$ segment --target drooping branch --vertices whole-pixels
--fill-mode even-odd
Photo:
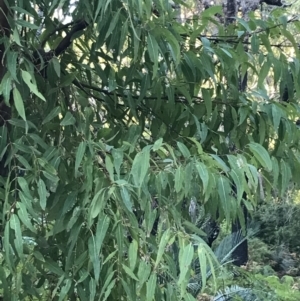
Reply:
[[[6,4],[5,0],[0,0],[0,37],[5,37],[3,36],[9,37],[10,35],[10,28],[8,20],[8,16],[9,10]],[[5,46],[3,42],[0,45],[0,81],[1,81],[6,71],[6,68],[4,64],[4,60]]]
[[[6,37],[10,37],[10,28],[8,18],[10,11],[6,4],[6,0],[0,0],[0,38]],[[0,126],[9,127],[7,122],[11,116],[11,110],[10,106],[5,103],[3,95],[0,95]],[[5,39],[2,39],[2,43],[0,45],[0,83],[1,83],[7,69],[4,55],[6,50],[5,45]],[[6,158],[5,154],[0,160],[0,176],[6,176],[8,171],[5,165]],[[5,137],[2,136],[1,138],[4,142],[7,138],[7,131],[2,131],[2,133],[6,133]]]
[[[6,2],[5,0],[0,0],[0,37],[9,37],[10,35],[10,26],[8,20],[8,16],[10,12],[9,8],[7,7]],[[3,95],[1,95],[0,100],[0,126],[4,125],[9,118],[10,120],[11,111],[10,107],[6,104],[4,100]],[[5,61],[4,56],[5,52],[5,48],[4,39],[2,39],[2,43],[0,45],[0,84],[7,70]]]

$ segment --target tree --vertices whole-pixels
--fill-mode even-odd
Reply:
[[[188,9],[188,5],[179,1],[137,1],[37,1],[0,1],[0,10],[7,18],[0,15],[2,29],[1,50],[1,91],[0,198],[2,203],[1,228],[3,239],[3,253],[0,276],[4,300],[25,300],[27,296],[50,298],[57,300],[178,300],[184,299],[194,300],[218,265],[211,249],[205,242],[204,232],[196,227],[191,215],[198,210],[229,224],[237,217],[241,226],[245,225],[243,207],[251,212],[260,198],[260,178],[263,178],[265,199],[271,198],[273,193],[284,194],[291,179],[298,183],[299,163],[299,131],[295,123],[299,108],[297,100],[300,90],[298,82],[288,83],[285,75],[291,72],[294,79],[299,77],[298,43],[288,30],[300,29],[297,19],[283,16],[286,8],[278,7],[264,21],[249,13],[249,21],[239,19],[225,26],[217,18],[222,15],[222,6],[212,6],[182,24],[178,18],[178,7]],[[281,102],[278,93],[271,94],[269,87],[270,77],[274,82],[274,92],[281,86],[290,88],[289,103]],[[239,88],[240,77],[248,73],[248,84],[245,90]],[[293,49],[293,63],[287,60],[286,48]],[[237,193],[231,193],[234,185]]]

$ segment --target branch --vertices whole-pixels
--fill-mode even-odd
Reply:
[[[249,42],[241,41],[241,39],[236,35],[237,36],[232,35],[228,36],[222,35],[210,35],[212,36],[200,34],[202,35],[199,36],[195,38],[201,42],[201,38],[203,37],[215,43],[220,43],[220,42],[232,44],[237,44],[241,42],[246,45],[247,44],[252,44]],[[254,35],[254,34],[258,34],[275,28],[284,25],[281,23],[277,23],[279,24],[262,29],[257,30],[251,33],[247,33],[247,36],[250,37]],[[282,43],[278,44],[271,44],[270,46],[279,48],[284,47],[294,47],[291,45],[282,45]],[[299,17],[295,16],[294,17],[287,21],[287,23],[291,23],[299,21]],[[188,38],[191,37],[187,34],[181,34],[180,36],[184,38]]]
[[[41,48],[44,48],[46,43],[51,36],[55,34],[55,33],[65,29],[73,25],[74,25],[75,22],[73,21],[69,23],[68,23],[58,27],[59,28],[56,28],[52,31],[48,33],[41,43]]]
[[[69,33],[64,37],[54,51],[55,55],[58,56],[64,52],[71,44],[73,35],[78,32],[85,29],[89,25],[85,20],[81,20],[77,22],[76,22]]]
[[[267,5],[275,6],[284,8],[289,7],[291,7],[297,0],[293,3],[289,4],[287,4],[280,0],[244,0],[242,1],[237,1],[238,5],[236,9],[243,12],[244,13],[248,13],[252,11],[255,11],[260,8],[263,3]],[[218,5],[217,1],[211,0],[199,0],[202,4],[205,10],[213,6]],[[234,2],[226,0],[228,1],[226,6],[226,1],[223,0],[223,8],[227,8],[225,7],[229,4]]]
[[[263,0],[259,2],[262,3],[266,3],[267,5],[280,6],[285,6],[283,7],[287,6],[283,3],[282,2],[281,0]]]
[[[48,63],[54,55],[57,56],[61,55],[67,48],[71,45],[74,34],[75,34],[80,31],[85,29],[89,24],[84,20],[80,20],[80,21],[69,23],[62,26],[58,28],[54,31],[49,33],[46,38],[42,43],[42,48],[38,49],[37,50],[33,52],[32,59],[33,64],[34,64],[39,72],[41,72],[42,76],[44,77],[46,76],[45,69],[47,67]],[[74,25],[73,26],[69,32],[67,34],[60,42],[56,49],[46,52],[43,47],[44,47],[46,42],[48,38],[58,30],[62,30],[70,26],[72,24]]]
[[[108,96],[115,96],[120,97],[122,98],[127,96],[125,95],[127,94],[114,92],[114,91],[110,92],[104,89],[95,86],[80,82],[79,81],[75,79],[72,83],[79,88],[84,91],[84,88],[92,90],[97,92],[102,93]],[[174,101],[177,103],[188,104],[190,103],[183,97],[185,96],[179,95],[178,94],[174,96],[178,98]],[[235,102],[225,102],[221,100],[215,99],[213,102],[217,104],[230,105],[240,105]],[[204,101],[202,97],[196,96],[191,96],[192,99],[196,99],[191,103],[196,104],[200,104]],[[145,96],[144,99],[147,100],[157,100],[157,97],[153,96]],[[134,99],[138,99],[140,97],[137,95],[132,95],[130,96]],[[168,96],[162,96],[161,99],[164,100],[169,100]]]

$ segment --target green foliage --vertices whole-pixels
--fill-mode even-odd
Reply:
[[[5,60],[8,70],[1,82],[1,93],[6,104],[12,91],[13,114],[8,126],[1,126],[0,159],[9,171],[0,177],[1,231],[3,238],[3,254],[0,271],[1,287],[4,300],[23,300],[27,297],[60,300],[196,300],[196,294],[189,290],[189,282],[196,273],[201,277],[200,291],[217,285],[215,272],[220,267],[216,257],[190,222],[188,207],[191,198],[195,198],[207,213],[229,223],[238,217],[243,225],[242,204],[251,212],[260,198],[259,183],[261,174],[264,179],[266,200],[272,198],[272,189],[276,187],[279,195],[283,196],[292,177],[296,183],[300,182],[299,131],[294,121],[300,109],[295,96],[286,105],[269,96],[266,77],[272,76],[285,87],[287,83],[286,76],[290,69],[296,81],[288,88],[299,94],[299,55],[296,41],[275,13],[265,20],[251,16],[249,22],[239,21],[227,30],[214,18],[220,7],[205,12],[193,21],[179,23],[176,11],[168,1],[154,1],[158,16],[153,13],[151,0],[78,1],[70,15],[71,21],[87,24],[85,28],[72,34],[70,47],[59,53],[59,48],[73,25],[62,25],[54,13],[59,7],[63,13],[69,12],[71,1],[19,1],[15,4],[15,22],[11,20],[12,38],[1,41],[6,45]],[[277,33],[289,41],[295,52],[293,63],[289,62],[283,50],[272,46],[272,37]],[[35,48],[46,45],[59,56],[41,57],[39,65],[32,59]],[[239,80],[248,70],[251,86],[244,92],[238,91]],[[218,41],[204,34],[209,26],[219,31]],[[251,38],[251,48],[245,49],[242,38],[247,33]],[[39,5],[45,15],[43,21],[34,9]],[[231,192],[234,184],[237,188],[236,196]],[[44,30],[37,40],[39,26]]]
[[[258,275],[256,279],[261,281],[264,280],[267,284],[271,290],[273,290],[276,294],[276,299],[274,300],[283,301],[294,301],[299,300],[300,296],[299,289],[298,291],[297,285],[293,286],[293,283],[285,278],[281,280],[279,280],[279,278],[275,276],[263,277],[265,276]]]
[[[279,279],[277,276],[268,276],[260,274],[249,274],[244,271],[236,271],[235,273],[239,274],[239,278],[233,279],[227,278],[226,283],[226,287],[219,291],[218,295],[214,297],[213,301],[227,300],[232,297],[234,301],[235,300],[252,301],[259,300],[289,301],[294,301],[299,300],[299,284],[297,280],[295,281],[292,277]]]
[[[260,268],[264,268],[262,269],[265,270],[260,272],[265,275],[264,271],[269,273],[269,271],[274,273],[271,268],[265,268],[265,264],[271,261],[272,259],[272,251],[270,248],[270,246],[265,243],[258,238],[254,237],[249,240],[249,245],[250,261],[252,266],[256,264],[258,264]],[[260,232],[258,232],[257,235],[258,236]],[[260,266],[263,265],[263,267]]]
[[[299,247],[300,243],[298,234],[300,230],[299,225],[300,225],[299,214],[299,204],[295,204],[290,202],[276,202],[272,201],[261,206],[255,215],[256,220],[261,223],[261,229],[258,235],[263,241],[270,245],[277,246],[284,245],[289,248],[290,252],[299,252]]]

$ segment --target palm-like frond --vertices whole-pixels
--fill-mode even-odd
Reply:
[[[231,257],[235,249],[247,239],[248,239],[254,235],[258,232],[258,227],[251,225],[250,224],[247,233],[248,234],[244,236],[241,230],[230,234],[223,239],[215,250],[214,253],[218,261],[222,266],[233,261]],[[200,267],[199,259],[198,258],[193,262],[195,274],[189,281],[188,288],[194,296],[198,295],[201,290],[202,286],[201,272]],[[207,281],[211,277],[212,273],[211,266],[207,266],[206,277]],[[223,299],[226,300],[228,299]]]
[[[214,297],[213,301],[232,301],[236,300],[249,301],[258,301],[257,297],[254,293],[252,289],[248,288],[244,288],[236,285],[231,285],[233,286],[226,287],[224,291],[222,293],[221,291]]]
[[[258,231],[258,227],[249,227],[246,235],[244,236],[242,232],[242,230],[232,233],[224,238],[220,243],[214,252],[217,258],[222,265],[223,265],[232,261],[231,257],[235,249],[240,245],[246,240],[255,235]]]

